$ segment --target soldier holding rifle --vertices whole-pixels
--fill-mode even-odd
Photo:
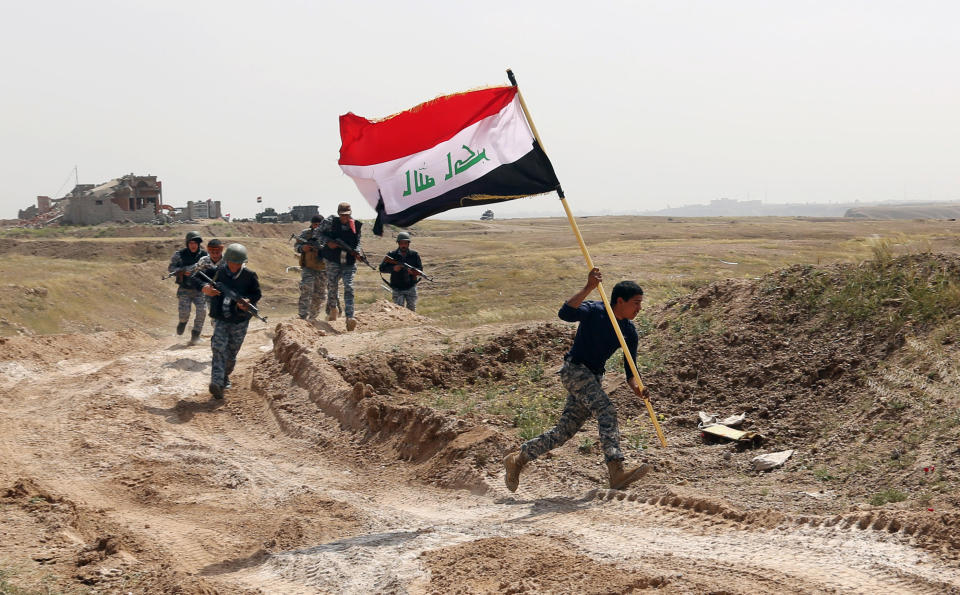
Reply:
[[[301,272],[300,293],[298,304],[298,318],[312,320],[316,318],[326,297],[327,280],[326,276],[325,261],[321,254],[322,245],[320,239],[322,232],[320,228],[325,219],[319,215],[314,215],[311,219],[310,227],[302,231],[296,236],[294,248],[299,255]]]
[[[379,267],[380,272],[390,272],[389,286],[392,289],[393,302],[415,312],[418,295],[417,286],[421,278],[425,278],[422,262],[418,253],[410,249],[411,235],[407,232],[400,232],[396,238],[398,249],[387,253]]]
[[[186,234],[184,248],[175,252],[171,258],[168,268],[169,273],[176,276],[179,320],[176,330],[178,335],[182,335],[188,322],[192,303],[195,309],[195,317],[190,341],[193,345],[199,338],[203,325],[206,312],[206,301],[201,294],[199,285],[191,277],[193,270],[200,259],[208,255],[202,248],[203,239],[197,231],[191,231]]]
[[[242,244],[229,244],[224,253],[225,266],[218,268],[208,283],[202,287],[203,294],[210,297],[210,315],[214,320],[214,333],[211,341],[212,353],[211,377],[209,389],[215,399],[222,399],[224,390],[231,386],[229,376],[235,367],[237,356],[245,337],[251,316],[256,313],[256,304],[262,296],[257,274],[246,268],[247,250]]]
[[[328,217],[321,233],[321,240],[323,244],[322,255],[325,261],[327,280],[327,302],[326,309],[328,321],[336,320],[339,305],[338,292],[338,283],[342,278],[347,331],[353,331],[358,323],[354,317],[354,293],[353,280],[357,269],[356,260],[367,262],[360,246],[362,222],[353,219],[350,203],[343,202],[338,205],[337,217]]]

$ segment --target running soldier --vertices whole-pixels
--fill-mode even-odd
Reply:
[[[212,278],[215,283],[221,283],[235,292],[242,299],[234,301],[226,297],[213,285],[209,283],[203,286],[202,292],[210,298],[210,315],[214,320],[214,333],[211,341],[212,353],[211,376],[209,390],[214,399],[222,399],[224,390],[231,387],[229,376],[235,368],[237,355],[244,340],[251,315],[248,311],[248,305],[256,305],[262,296],[257,274],[246,268],[247,250],[242,244],[229,244],[224,253],[225,266],[218,268]]]
[[[200,336],[206,314],[206,301],[200,291],[200,286],[192,277],[192,267],[208,253],[202,249],[202,238],[198,232],[192,230],[186,234],[185,243],[186,247],[174,253],[168,267],[168,272],[176,274],[179,321],[176,330],[178,336],[183,334],[190,317],[191,303],[195,308],[195,315],[193,328],[191,334],[190,344],[195,344]]]
[[[208,276],[212,276],[218,268],[224,265],[223,254],[224,247],[221,240],[215,238],[208,241],[206,250],[208,254],[200,259],[197,264],[197,270],[201,271]],[[202,281],[198,281],[198,284],[202,284]]]
[[[343,279],[344,305],[347,331],[353,331],[358,323],[354,317],[354,292],[353,281],[357,268],[356,261],[358,256],[363,254],[360,244],[362,222],[353,219],[350,203],[343,202],[338,205],[337,217],[332,216],[327,219],[320,236],[323,243],[322,255],[325,261],[327,280],[327,302],[326,309],[328,321],[336,320],[339,307],[338,290],[338,282]],[[344,249],[336,240],[343,242],[349,249]]]
[[[555,427],[523,444],[520,450],[510,453],[504,460],[506,486],[512,492],[518,488],[520,471],[528,462],[561,445],[574,436],[592,414],[597,418],[599,433],[609,475],[609,487],[615,489],[622,489],[646,475],[653,467],[648,464],[628,469],[624,469],[624,456],[620,449],[620,437],[616,408],[601,386],[606,360],[621,347],[602,302],[584,300],[602,282],[602,275],[597,267],[590,272],[585,287],[566,301],[558,312],[559,319],[570,322],[579,322],[572,348],[566,355],[560,374],[561,380],[568,393],[564,410]],[[635,360],[639,338],[632,320],[641,310],[643,289],[634,281],[620,281],[613,289],[610,300],[613,312],[630,352],[629,356]],[[628,384],[638,397],[647,398],[648,388],[641,389],[628,364],[624,361]]]
[[[410,250],[411,237],[409,233],[404,231],[399,233],[396,239],[398,246],[397,250],[387,253],[379,267],[379,272],[390,272],[389,285],[391,289],[394,303],[415,311],[418,297],[417,288],[423,266],[419,255],[416,251]],[[405,263],[408,267],[403,266]]]
[[[294,249],[299,255],[301,272],[300,293],[298,305],[298,314],[301,319],[312,320],[316,319],[326,296],[327,279],[324,260],[320,252],[322,246],[320,242],[321,232],[320,228],[325,219],[319,215],[314,215],[311,219],[310,227],[302,231],[296,238]]]

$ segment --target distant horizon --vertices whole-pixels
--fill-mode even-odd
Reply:
[[[507,68],[513,70],[545,150],[575,213],[646,212],[706,203],[713,198],[760,199],[770,204],[905,200],[947,201],[960,196],[960,120],[957,116],[960,77],[952,76],[960,50],[960,4],[940,0],[777,3],[758,0],[613,2],[593,11],[574,3],[489,1],[479,8],[428,0],[416,5],[375,0],[347,3],[208,1],[137,2],[12,2],[3,15],[0,49],[8,56],[0,83],[0,214],[11,218],[41,195],[60,196],[76,182],[101,183],[128,173],[157,175],[170,206],[214,198],[233,216],[250,218],[261,208],[317,203],[329,215],[340,201],[352,202],[357,217],[372,218],[376,212],[339,167],[340,117],[348,113],[371,119],[387,118],[440,96],[482,87],[508,85]],[[498,215],[562,213],[556,205],[493,206]]]

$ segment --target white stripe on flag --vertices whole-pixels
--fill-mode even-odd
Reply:
[[[460,131],[453,138],[424,151],[386,162],[367,166],[341,165],[342,170],[354,180],[359,190],[371,205],[376,205],[381,195],[386,214],[393,214],[442,195],[460,186],[473,181],[502,165],[513,163],[532,150],[534,139],[520,107],[517,97],[502,110]]]

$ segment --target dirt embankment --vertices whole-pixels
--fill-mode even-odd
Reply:
[[[652,354],[646,378],[660,410],[669,412],[668,424],[694,434],[699,409],[721,414],[748,413],[746,427],[763,433],[768,450],[796,449],[796,455],[787,466],[789,479],[799,480],[805,473],[821,493],[843,494],[830,500],[847,507],[856,501],[883,504],[905,500],[913,507],[957,509],[958,504],[957,436],[960,431],[960,371],[957,367],[960,309],[956,279],[960,278],[960,258],[944,256],[919,256],[857,266],[793,267],[753,280],[730,280],[712,284],[663,306],[650,319],[642,341]],[[642,411],[623,387],[616,392],[617,403],[629,414]],[[748,471],[747,453],[732,452],[720,465],[732,463]],[[683,468],[684,475],[699,475],[694,468]]]
[[[41,581],[44,572],[58,588],[142,593],[346,592],[628,592],[654,588],[661,592],[949,592],[960,587],[960,523],[956,453],[960,420],[943,414],[960,408],[958,260],[928,255],[854,267],[793,267],[756,280],[722,281],[665,304],[640,319],[641,363],[670,447],[658,448],[643,407],[625,386],[615,361],[606,382],[620,412],[626,457],[656,462],[656,471],[627,491],[607,490],[593,422],[576,438],[525,468],[517,493],[506,492],[500,458],[519,443],[518,413],[457,408],[455,399],[480,394],[505,401],[529,388],[563,397],[551,375],[569,346],[573,328],[557,324],[493,327],[469,340],[429,326],[429,320],[381,303],[361,310],[358,331],[345,334],[342,321],[312,324],[296,320],[252,327],[225,402],[211,402],[205,392],[210,350],[134,331],[1,339],[0,500],[5,512],[0,563],[15,560],[21,576]],[[703,442],[695,426],[697,410],[747,414],[747,425],[768,437],[762,451],[789,448],[797,451],[783,468],[764,474],[749,470],[754,451]],[[436,344],[419,352],[393,348],[405,339]]]
[[[277,380],[288,374],[298,386],[308,391],[309,397],[326,415],[339,421],[342,427],[359,435],[363,441],[372,441],[393,452],[398,459],[411,463],[417,478],[445,487],[462,487],[481,494],[489,488],[480,472],[486,462],[496,460],[514,440],[496,430],[471,423],[387,394],[380,394],[375,387],[363,380],[381,378],[381,373],[365,376],[354,374],[342,375],[316,347],[322,335],[314,325],[304,322],[292,322],[277,325],[273,354],[265,355],[253,378],[253,388],[265,396],[281,423],[295,425],[285,418],[296,413],[284,407],[284,382]]]

